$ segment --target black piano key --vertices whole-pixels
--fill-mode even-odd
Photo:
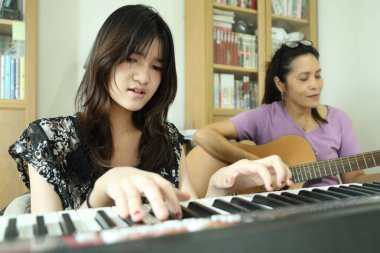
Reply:
[[[380,191],[369,189],[361,186],[355,185],[348,185],[350,186],[345,186],[343,187],[342,185],[342,188],[347,189],[352,189],[360,191],[365,193],[372,194],[376,195],[379,194]]]
[[[230,202],[240,206],[250,210],[250,211],[261,210],[265,210],[269,209],[263,206],[247,200],[239,197],[233,197]]]
[[[252,202],[260,204],[274,208],[282,207],[286,206],[290,206],[290,204],[286,202],[280,200],[272,199],[269,198],[265,196],[261,195],[254,195]]]
[[[350,187],[355,188],[361,188],[369,190],[374,191],[377,193],[380,193],[380,188],[378,188],[370,187],[362,185],[349,185]]]
[[[363,189],[359,189],[351,188],[347,186],[341,185],[343,186],[339,186],[339,188],[347,190],[354,191],[361,193],[367,196],[367,195],[371,195],[375,193],[371,192],[369,192]]]
[[[306,190],[301,190],[299,193],[299,195],[307,196],[313,198],[318,199],[322,201],[336,200],[339,199],[339,198],[332,196],[327,195],[319,193]]]
[[[212,209],[195,201],[193,201],[189,203],[188,208],[195,212],[196,213],[201,217],[208,217],[219,213]]]
[[[34,235],[38,237],[44,236],[48,234],[48,232],[47,228],[45,224],[44,217],[40,215],[39,214],[36,218],[36,224],[34,226]]]
[[[368,183],[363,183],[363,186],[373,188],[380,189],[380,185],[376,184]]]
[[[182,217],[183,219],[188,218],[200,218],[200,215],[195,212],[192,210],[186,207],[182,206],[181,205],[182,213]]]
[[[373,182],[373,184],[378,185],[380,186],[380,182]]]
[[[335,192],[319,189],[314,189],[311,191],[316,192],[322,194],[323,194],[339,198],[343,199],[346,198],[350,198],[351,196],[346,194]]]
[[[96,220],[102,228],[103,229],[109,229],[117,226],[117,225],[107,214],[104,210],[98,210],[95,217]]]
[[[271,193],[272,194],[268,194],[268,198],[273,199],[280,200],[286,202],[290,204],[295,205],[305,204],[305,202],[300,200],[295,199],[287,196]]]
[[[322,202],[318,199],[316,199],[305,196],[295,194],[288,192],[282,192],[281,195],[296,199],[302,201],[304,201],[306,203],[315,203]]]
[[[364,193],[357,191],[355,191],[351,189],[346,189],[338,187],[329,187],[328,190],[331,191],[337,192],[345,194],[352,196],[368,196],[369,194]]]
[[[137,223],[133,221],[130,217],[124,218],[123,218],[119,216],[119,218],[123,221],[129,226],[131,227],[132,226],[141,224],[143,223],[137,222]]]
[[[17,219],[15,218],[10,218],[8,222],[8,225],[5,231],[4,235],[4,239],[7,240],[11,240],[16,239],[19,235],[19,233],[16,224],[17,226]]]
[[[240,206],[233,203],[231,203],[222,199],[217,199],[213,202],[212,206],[220,209],[232,214],[238,213],[249,212],[250,210],[246,208]]]
[[[72,234],[76,232],[76,229],[74,224],[69,214],[67,213],[62,213],[63,225],[63,233],[67,235]]]

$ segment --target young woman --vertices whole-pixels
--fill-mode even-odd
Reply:
[[[310,41],[286,42],[274,55],[267,69],[265,83],[265,93],[261,106],[252,110],[244,112],[230,119],[209,125],[197,131],[193,137],[194,141],[200,145],[206,152],[214,158],[225,163],[229,164],[241,159],[258,159],[255,155],[238,148],[227,140],[233,139],[240,140],[252,140],[258,145],[267,143],[286,135],[299,135],[307,139],[314,150],[317,160],[325,160],[360,153],[361,149],[356,139],[351,120],[345,113],[333,107],[320,104],[320,98],[323,87],[323,82],[319,60],[319,54]],[[353,182],[364,182],[378,179],[380,175],[365,175],[363,170],[349,173],[342,174],[341,178],[344,183]],[[339,183],[337,176],[330,176],[306,182],[304,186],[319,186]]]
[[[141,197],[145,197],[150,203],[157,218],[166,220],[171,212],[180,218],[181,212],[179,201],[197,197],[187,176],[186,165],[182,148],[183,138],[174,125],[167,121],[167,112],[175,97],[177,85],[173,40],[168,26],[156,11],[149,7],[140,5],[132,5],[119,8],[109,16],[101,28],[94,43],[87,67],[76,97],[77,114],[70,116],[38,120],[29,125],[20,138],[9,148],[9,153],[16,161],[21,177],[31,192],[31,212],[42,212],[116,205],[123,217],[131,216],[134,221],[143,219],[142,202]],[[256,162],[244,160],[227,167],[215,174],[210,181],[208,196],[228,194],[235,183],[234,178],[240,174],[251,175],[255,180],[255,184],[264,184],[269,190],[278,185],[291,184],[289,169],[276,157],[269,157]]]

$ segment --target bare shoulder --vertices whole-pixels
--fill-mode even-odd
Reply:
[[[328,110],[328,106],[326,105],[319,105],[317,108],[318,112],[321,116],[322,118],[326,119],[327,117]]]

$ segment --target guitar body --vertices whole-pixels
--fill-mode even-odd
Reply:
[[[256,145],[252,142],[248,143],[245,141],[233,144],[259,157],[264,157],[272,155],[278,155],[288,166],[302,164],[316,161],[313,149],[306,139],[297,135],[286,135],[266,144],[260,145]],[[207,191],[208,184],[211,176],[219,169],[228,165],[216,159],[210,155],[199,146],[197,146],[191,150],[186,157],[187,162],[188,172],[196,193],[197,193],[198,197],[204,197]],[[253,188],[238,193],[251,193],[264,191],[264,188],[262,186]],[[303,183],[297,183],[291,188],[300,188]]]

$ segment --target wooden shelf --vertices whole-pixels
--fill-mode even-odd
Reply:
[[[286,16],[274,15],[272,11],[272,0],[257,0],[256,10],[215,3],[214,0],[185,0],[185,63],[186,67],[185,78],[185,127],[192,128],[199,128],[216,121],[226,119],[244,111],[245,110],[225,109],[214,109],[214,73],[221,73],[234,74],[236,79],[240,80],[244,76],[249,76],[250,80],[257,82],[258,97],[254,101],[261,101],[264,94],[265,78],[266,67],[273,54],[272,49],[272,27],[280,27],[285,29],[287,33],[296,32],[301,32],[305,35],[305,39],[311,40],[317,48],[317,0],[307,0],[307,6],[302,14],[305,18],[298,18]],[[258,35],[256,38],[257,52],[257,69],[218,64],[214,64],[214,56],[213,9],[217,9],[234,12],[235,20],[241,19],[253,26]]]
[[[15,142],[20,136],[29,123],[36,119],[37,96],[38,48],[38,0],[22,0],[25,8],[24,21],[0,19],[0,34],[5,35],[12,36],[12,30],[14,22],[23,22],[25,26],[25,99],[21,100],[6,100],[4,99],[0,100],[0,131],[1,135],[0,150],[0,176],[1,180],[0,187],[0,209],[4,208],[11,201],[16,197],[27,191],[27,189],[21,180],[14,161],[8,153],[9,146]]]

